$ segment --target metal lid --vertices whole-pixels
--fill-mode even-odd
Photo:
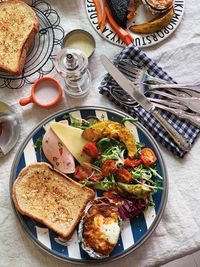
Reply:
[[[93,54],[96,47],[96,43],[94,37],[88,32],[84,30],[80,29],[76,29],[66,34],[65,38],[63,39],[62,48],[66,48],[71,49],[71,48],[76,49],[78,49],[84,52],[88,58]]]
[[[78,74],[78,75],[85,72],[87,68],[88,63],[88,59],[87,57],[81,50],[77,49],[73,49],[63,48],[57,55],[55,61],[55,66],[58,73],[64,78],[73,75],[73,76]]]

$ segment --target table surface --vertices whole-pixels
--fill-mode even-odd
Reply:
[[[68,108],[87,105],[100,105],[108,107],[117,108],[103,96],[98,93],[98,86],[105,72],[103,67],[100,62],[99,58],[102,53],[107,55],[111,59],[122,49],[111,44],[104,40],[95,32],[87,18],[85,10],[84,1],[77,0],[71,1],[58,1],[50,0],[49,2],[54,9],[58,11],[61,18],[61,24],[66,32],[78,28],[86,29],[93,34],[96,41],[96,51],[89,61],[89,68],[92,74],[92,84],[90,92],[87,97],[80,99],[74,99],[64,96],[61,103],[53,109],[49,110],[43,110],[33,105],[21,108],[17,103],[20,98],[29,94],[31,85],[26,85],[18,90],[11,90],[6,88],[0,89],[0,100],[12,105],[20,115],[21,125],[21,136],[15,148],[6,156],[0,160],[0,246],[0,266],[4,267],[8,266],[23,267],[30,265],[34,267],[52,266],[57,267],[72,266],[72,264],[62,262],[46,254],[33,244],[33,242],[27,238],[18,222],[12,209],[9,194],[9,178],[11,166],[15,155],[20,145],[31,130],[43,119],[49,115],[64,108]],[[164,214],[160,223],[149,239],[134,252],[124,258],[111,263],[103,264],[107,266],[158,266],[172,260],[185,255],[190,254],[200,249],[200,218],[199,214],[200,198],[199,180],[200,168],[199,160],[200,142],[199,137],[190,151],[183,160],[176,158],[162,147],[160,147],[167,167],[169,179],[169,193],[167,205]],[[200,16],[199,17],[200,1],[191,0],[186,3],[184,16],[177,30],[163,42],[148,48],[142,49],[148,56],[152,58],[179,82],[192,82],[199,78],[200,55],[199,51],[200,47],[200,37],[199,30]],[[63,80],[58,77],[57,73],[54,71],[50,74],[57,79],[63,84]]]

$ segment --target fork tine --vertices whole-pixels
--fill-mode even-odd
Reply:
[[[125,63],[123,64],[130,66],[130,68],[142,69],[143,67],[137,62],[133,60],[123,59],[119,62]]]
[[[138,80],[137,76],[134,76],[129,73],[126,73],[128,72],[121,69],[120,70],[132,83],[137,84],[138,84]]]
[[[134,73],[138,74],[139,71],[140,73],[141,69],[134,66],[130,65],[126,62],[121,61],[118,63],[118,67],[119,66],[123,68],[132,73]]]
[[[127,69],[120,66],[119,67],[120,71],[127,76],[131,78],[130,79],[136,80],[135,79],[137,78],[138,74],[137,73],[133,73],[128,70]]]
[[[138,68],[129,64],[125,62],[119,62],[118,66],[124,69],[129,72],[129,73],[134,74],[138,76],[143,70],[144,69]]]
[[[123,62],[123,64],[118,64],[119,70],[131,81],[135,84],[140,84],[144,75],[144,71],[141,69],[131,68]]]

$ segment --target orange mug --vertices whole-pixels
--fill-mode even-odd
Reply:
[[[32,87],[31,91],[31,95],[29,97],[20,99],[19,104],[23,106],[24,106],[30,103],[34,103],[39,106],[44,108],[49,109],[55,106],[61,100],[62,94],[62,89],[59,83],[54,78],[50,77],[43,77],[37,80],[36,80]]]

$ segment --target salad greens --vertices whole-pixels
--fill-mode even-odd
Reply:
[[[120,213],[123,218],[128,218],[136,216],[142,212],[148,205],[150,206],[154,205],[151,195],[158,190],[163,190],[163,179],[156,169],[156,158],[153,151],[149,148],[145,147],[145,144],[141,142],[136,142],[136,152],[133,159],[128,156],[128,151],[124,143],[116,139],[107,137],[103,137],[96,142],[97,143],[91,145],[96,146],[97,156],[92,159],[92,162],[83,164],[82,167],[90,170],[88,173],[83,170],[82,171],[83,178],[78,181],[84,186],[88,186],[94,189],[100,190],[107,193],[112,194],[120,200],[118,204]],[[79,128],[83,130],[100,121],[99,119],[93,116],[87,118],[86,120],[77,118],[71,115],[64,115],[62,119],[69,119],[71,123],[69,124],[73,127]],[[148,159],[146,162],[142,160],[142,154],[145,149],[147,158],[152,151],[155,160],[152,164],[148,164]],[[42,137],[35,142],[35,148],[41,149],[42,145]],[[137,120],[127,117],[122,119],[121,124],[123,124],[127,121],[134,122]],[[127,172],[130,177],[128,181],[123,179]],[[111,172],[107,172],[103,170],[108,162],[106,168],[110,168]],[[121,171],[122,180],[119,179],[119,170]],[[132,163],[129,165],[125,163],[127,159]],[[73,178],[80,179],[76,177],[76,170]],[[95,175],[99,177],[101,178],[95,178]]]
[[[83,130],[90,126],[99,121],[98,118],[97,118],[93,116],[89,116],[87,120],[83,119],[81,119],[77,118],[70,114],[66,115],[65,116],[64,114],[63,119],[66,120],[70,119],[71,123],[70,125],[73,127],[83,129]]]
[[[94,163],[95,166],[101,167],[104,161],[109,160],[116,160],[117,164],[123,164],[124,160],[124,154],[126,149],[124,145],[120,142],[119,141],[108,138],[101,138],[96,144],[101,153],[101,155]]]
[[[37,139],[34,145],[34,148],[38,149],[36,148],[42,148],[42,143],[43,135]]]

